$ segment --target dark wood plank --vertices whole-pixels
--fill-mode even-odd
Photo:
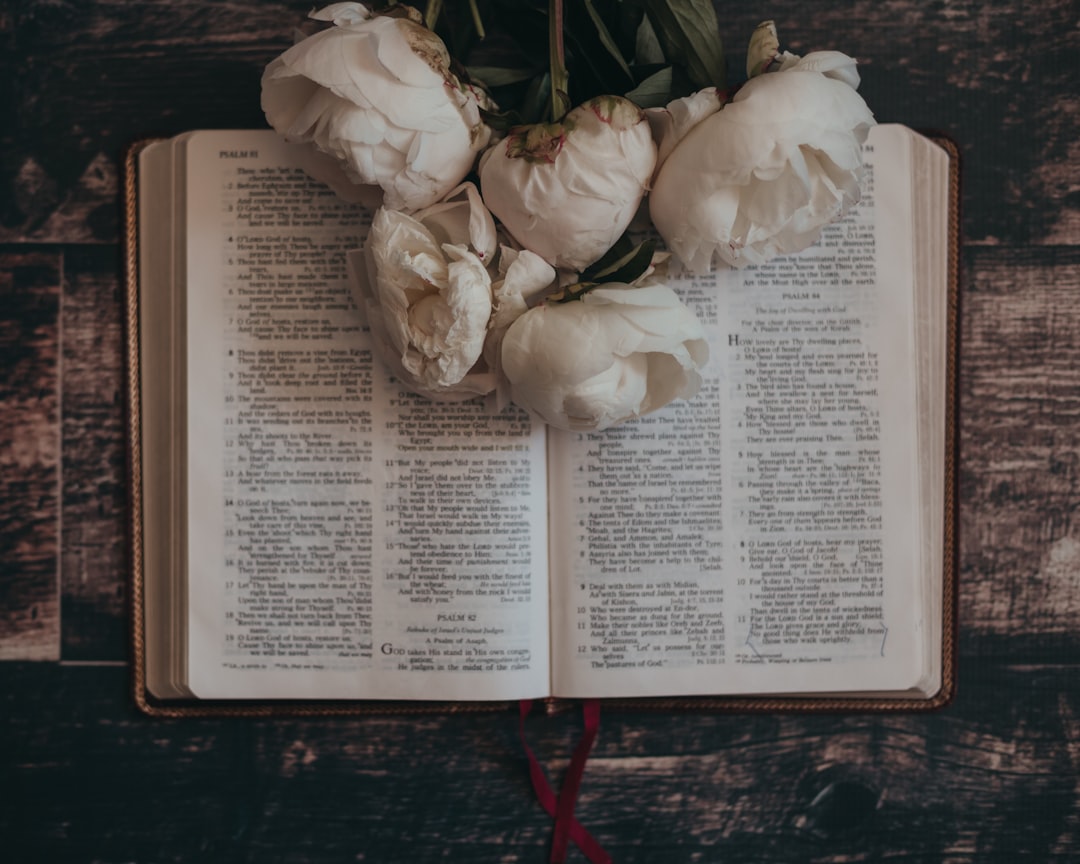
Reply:
[[[1080,237],[1080,198],[1075,169],[1080,151],[1080,68],[1075,61],[1080,43],[1073,0],[1054,0],[1040,5],[1038,15],[1026,14],[1014,0],[925,2],[807,4],[798,0],[778,0],[761,9],[750,4],[720,4],[721,31],[732,59],[728,64],[738,74],[750,28],[764,15],[775,18],[782,41],[796,53],[835,48],[859,59],[862,80],[860,91],[880,122],[895,122],[945,132],[957,141],[964,157],[963,222],[966,241],[982,243],[1075,243]]]
[[[154,721],[132,714],[124,669],[0,665],[0,713],[6,725],[0,748],[9,784],[21,793],[0,810],[5,849],[19,860],[225,860],[294,862],[385,861],[545,861],[551,823],[533,800],[512,714],[325,721]],[[825,717],[607,713],[582,788],[578,816],[620,862],[949,860],[1065,862],[1080,857],[1080,694],[1063,668],[1005,667],[988,661],[972,663],[955,706],[937,715]],[[551,777],[559,781],[581,728],[573,713],[529,719],[528,736]],[[93,777],[93,795],[82,779]]]
[[[259,81],[264,64],[290,45],[294,28],[302,23],[312,4],[247,2],[208,4],[201,2],[153,3],[138,8],[120,0],[99,0],[81,5],[76,16],[67,7],[43,3],[17,4],[0,19],[0,74],[11,86],[10,120],[0,132],[0,241],[116,243],[119,229],[117,198],[119,169],[125,148],[140,138],[175,134],[193,128],[246,128],[266,126],[259,104]]]
[[[61,257],[52,253],[0,251],[0,367],[5,371],[0,381],[0,596],[0,659],[56,659],[59,651],[58,555],[59,551],[59,369],[58,364]]]
[[[895,122],[947,132],[960,144],[964,159],[963,217],[965,241],[990,244],[1076,243],[1080,236],[1080,196],[1075,173],[1080,137],[1080,68],[1075,61],[1080,44],[1073,1],[1057,0],[1040,5],[1038,15],[1022,14],[1012,0],[882,4],[822,3],[811,8],[798,0],[770,3],[767,12],[747,4],[723,4],[721,26],[734,64],[744,53],[746,35],[762,13],[774,17],[782,35],[796,53],[835,47],[860,59],[861,90],[880,122]]]
[[[1080,503],[1080,325],[1074,299],[1080,295],[1080,248],[1026,250],[983,248],[969,251],[967,289],[964,293],[961,384],[961,540],[962,544],[961,613],[965,648],[1053,663],[1067,651],[1075,659],[1080,653],[1080,524],[1076,517]]]
[[[115,204],[117,168],[124,147],[142,136],[171,134],[193,128],[263,127],[258,82],[263,66],[286,47],[312,5],[302,0],[208,4],[194,0],[134,6],[121,0],[95,0],[71,16],[65,6],[42,3],[19,4],[0,20],[0,75],[11,84],[10,122],[0,133],[0,242],[22,240],[58,242],[115,242],[118,224]],[[1080,228],[1080,197],[1074,174],[1080,138],[1080,73],[1074,60],[1080,47],[1073,0],[1047,0],[1036,14],[1018,14],[1014,0],[884,4],[807,4],[798,0],[777,0],[768,7],[787,46],[798,52],[835,48],[860,58],[864,95],[880,120],[948,131],[960,144],[965,156],[965,236],[976,243],[1073,243]],[[741,78],[747,39],[763,10],[748,4],[724,4],[721,24],[733,80]]]
[[[80,248],[66,253],[63,304],[63,470],[61,579],[62,603],[62,655],[65,660],[122,660],[127,657],[126,586],[128,575],[126,456],[123,295],[118,272],[119,254],[114,246]]]
[[[964,152],[965,285],[962,358],[961,629],[960,695],[952,707],[934,716],[753,717],[606,713],[577,812],[585,824],[622,862],[1080,861],[1080,529],[1077,525],[1080,395],[1080,199],[1075,170],[1080,154],[1080,40],[1074,0],[1049,0],[1033,12],[1015,0],[828,4],[777,0],[768,9],[792,51],[837,48],[860,57],[864,94],[880,120],[945,130]],[[124,146],[135,138],[196,128],[262,125],[257,86],[263,64],[286,46],[311,4],[300,0],[180,0],[147,4],[92,0],[86,3],[9,3],[0,9],[0,240],[65,245],[0,248],[0,347],[5,375],[0,382],[0,656],[57,656],[58,564],[62,564],[64,658],[88,660],[123,657],[121,407],[114,403],[119,345],[117,168]],[[14,861],[545,861],[551,824],[533,799],[512,716],[379,717],[361,721],[152,721],[133,712],[125,669],[0,662],[0,777],[18,794],[0,810],[1,857]],[[572,713],[529,720],[529,738],[554,779],[564,770],[581,727]],[[723,3],[720,21],[735,70],[761,8]]]

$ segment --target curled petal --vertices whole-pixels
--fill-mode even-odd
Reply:
[[[360,3],[352,2],[341,2],[331,4],[319,10],[314,10],[307,16],[315,20],[330,21],[336,25],[342,27],[360,23],[369,19],[372,13],[367,7]]]
[[[422,221],[403,213],[382,208],[375,214],[363,256],[349,253],[350,276],[378,354],[406,387],[436,400],[459,400],[490,392],[494,387],[493,375],[478,367],[492,310],[491,279],[487,269],[475,253],[463,244],[442,243]]]
[[[653,138],[657,146],[657,160],[653,175],[654,180],[663,164],[679,142],[701,121],[720,110],[723,104],[723,98],[717,88],[711,87],[673,101],[663,108],[651,108],[645,110]]]
[[[528,250],[516,250],[503,245],[499,258],[499,271],[502,278],[493,283],[493,311],[483,349],[484,359],[496,377],[496,390],[495,407],[499,411],[510,402],[508,381],[502,371],[502,342],[509,327],[530,308],[531,302],[550,291],[557,281],[557,273],[547,262]]]
[[[444,200],[415,213],[415,218],[423,223],[441,243],[469,246],[486,265],[493,259],[497,244],[496,227],[491,214],[484,205],[476,186],[471,183],[464,183],[449,192]]]
[[[857,68],[857,62],[849,56],[837,51],[820,51],[810,53],[802,57],[789,54],[785,54],[779,71],[799,70],[804,71],[817,72],[835,80],[840,81],[857,90],[861,80]]]

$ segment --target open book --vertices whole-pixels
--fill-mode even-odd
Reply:
[[[501,702],[523,698],[607,698],[736,707],[912,708],[942,705],[953,692],[953,480],[957,169],[954,150],[899,126],[877,126],[866,147],[869,170],[864,200],[815,247],[764,266],[703,276],[677,275],[675,286],[705,322],[712,353],[698,397],[600,434],[572,434],[547,428],[517,408],[489,414],[482,402],[435,404],[402,389],[374,357],[346,281],[346,252],[363,244],[367,216],[306,176],[300,151],[268,131],[203,131],[142,145],[129,157],[129,305],[136,692],[148,711],[265,710],[268,703],[318,711],[365,710],[389,700]]]

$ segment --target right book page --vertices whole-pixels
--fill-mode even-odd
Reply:
[[[925,159],[936,146],[901,126],[878,126],[866,146],[867,173],[863,201],[812,248],[758,267],[695,276],[677,272],[672,280],[707,328],[712,354],[699,396],[632,423],[598,434],[552,433],[549,437],[553,666],[555,695],[568,698],[715,695],[933,692],[940,640],[944,431],[947,157]]]

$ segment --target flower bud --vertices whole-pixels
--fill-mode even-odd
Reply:
[[[541,126],[519,127],[483,154],[480,167],[481,189],[485,203],[517,242],[556,267],[580,271],[604,255],[629,225],[650,181],[657,154],[644,114],[635,104],[621,97],[600,96],[581,104],[558,123]]]

